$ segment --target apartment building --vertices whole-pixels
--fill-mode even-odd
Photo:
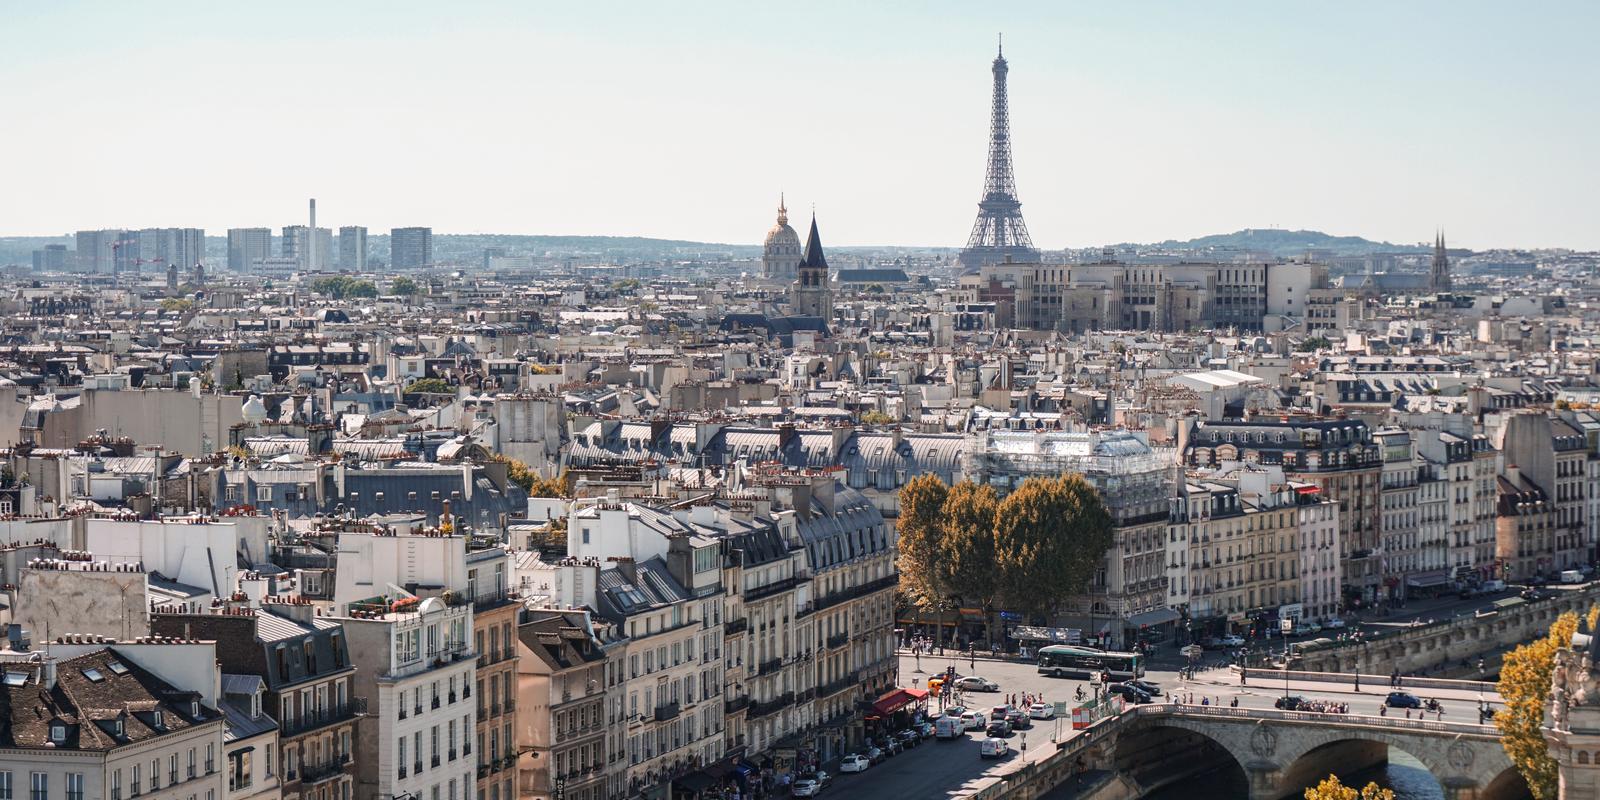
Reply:
[[[353,694],[354,668],[342,626],[333,619],[316,615],[310,600],[267,597],[259,610],[225,605],[219,612],[155,614],[151,621],[151,631],[160,635],[216,641],[217,659],[225,674],[256,676],[263,684],[263,709],[277,721],[277,745],[254,757],[274,765],[269,774],[277,775],[284,800],[346,800],[353,796],[355,741],[358,715],[364,707]]]
[[[477,797],[489,800],[516,797],[515,755],[512,745],[517,714],[517,616],[520,605],[509,583],[509,556],[492,538],[469,538],[467,544],[467,586],[465,594],[473,604],[473,643],[477,653],[476,688]]]
[[[1539,502],[1548,507],[1548,541],[1537,543],[1518,542],[1508,550],[1505,533],[1506,515],[1502,507],[1497,527],[1497,552],[1523,552],[1531,547],[1544,558],[1532,563],[1534,572],[1517,572],[1516,577],[1550,576],[1559,571],[1588,564],[1592,545],[1588,538],[1588,464],[1590,449],[1583,433],[1566,420],[1542,410],[1508,414],[1498,430],[1498,445],[1503,461],[1498,503],[1504,507],[1508,490],[1514,495],[1526,494],[1531,489],[1543,496]],[[1519,562],[1529,567],[1526,557],[1519,557]]]
[[[475,733],[475,656],[472,632],[472,603],[463,597],[420,596],[393,591],[344,604],[333,619],[344,626],[351,658],[356,667],[353,693],[370,711],[359,720],[356,753],[356,797],[362,800],[375,797],[466,798],[477,784],[476,760],[473,756]]]
[[[0,654],[5,681],[0,682],[0,706],[6,715],[6,748],[0,748],[0,796],[78,800],[148,797],[222,800],[226,793],[220,755],[224,746],[225,718],[216,708],[216,673],[213,644],[148,640],[120,643],[98,637],[60,637],[46,655],[16,648]]]
[[[1496,483],[1500,455],[1487,436],[1472,433],[1469,426],[1458,426],[1453,430],[1427,429],[1416,431],[1418,449],[1445,483],[1449,501],[1448,555],[1447,560],[1448,579],[1453,586],[1469,586],[1497,576],[1499,571],[1496,561]]]
[[[1111,647],[1131,647],[1139,637],[1171,636],[1181,615],[1167,603],[1167,532],[1175,450],[1152,447],[1144,434],[1121,430],[1059,431],[1031,431],[987,430],[979,432],[966,472],[976,481],[989,483],[1004,495],[1031,477],[1053,477],[1070,472],[1082,475],[1099,493],[1116,526],[1113,544],[1092,579],[1087,593],[1064,603],[1057,616],[1066,626],[1080,629]]]
[[[518,654],[518,683],[516,695],[521,708],[514,740],[498,742],[513,752],[518,769],[518,792],[511,795],[499,795],[494,787],[480,800],[549,800],[558,796],[573,800],[602,800],[614,796],[607,779],[610,752],[607,737],[608,718],[606,680],[610,667],[607,649],[597,636],[587,610],[532,609],[520,621],[513,644]],[[485,745],[494,753],[498,740],[493,732]]]
[[[1203,422],[1183,432],[1183,462],[1190,467],[1214,467],[1234,462],[1281,466],[1287,478],[1317,486],[1321,495],[1339,504],[1342,593],[1348,606],[1362,607],[1377,601],[1382,580],[1379,548],[1383,456],[1365,421],[1349,419],[1291,419]]]

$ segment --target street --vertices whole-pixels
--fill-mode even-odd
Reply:
[[[829,796],[871,798],[912,798],[957,797],[972,790],[982,777],[1020,756],[997,760],[982,760],[978,754],[979,731],[952,741],[926,740],[917,747],[874,766],[863,773],[838,775],[824,794]],[[1386,683],[1361,686],[1359,693],[1353,684],[1291,681],[1256,679],[1241,687],[1236,673],[1228,669],[1201,670],[1193,681],[1181,680],[1175,667],[1150,669],[1145,679],[1157,683],[1166,693],[1159,701],[1183,700],[1228,706],[1236,697],[1241,708],[1269,709],[1286,692],[1315,700],[1348,703],[1352,714],[1376,715],[1389,689]],[[966,658],[930,657],[917,658],[902,654],[900,667],[903,685],[925,687],[926,679],[954,663],[959,675],[979,675],[999,683],[999,693],[964,693],[963,704],[970,709],[987,711],[991,706],[1006,702],[1007,696],[1024,692],[1041,696],[1045,702],[1066,701],[1069,709],[1077,703],[1073,694],[1081,686],[1087,694],[1094,690],[1087,681],[1040,676],[1033,663],[978,659],[974,670]],[[1445,721],[1476,722],[1479,697],[1475,692],[1404,689],[1422,698],[1439,699]],[[1071,736],[1070,719],[1055,721],[1035,721],[1032,728],[1014,733],[1009,740],[1015,751],[1026,745],[1029,750],[1053,746],[1052,735]],[[1409,717],[1405,709],[1387,710],[1400,726]],[[930,712],[937,713],[941,706],[930,701]],[[1482,697],[1499,707],[1497,696]],[[1410,711],[1409,718],[1422,718],[1419,711]],[[1440,718],[1431,711],[1426,719]]]

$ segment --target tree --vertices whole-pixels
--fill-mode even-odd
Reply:
[[[1107,549],[1114,543],[1114,524],[1097,491],[1080,474],[1069,474],[1054,478],[1030,478],[1006,498],[998,510],[991,570],[996,571],[1007,601],[1013,608],[1035,614],[1049,614],[1064,600],[1086,590]]]
[[[899,515],[896,524],[900,585],[915,603],[924,608],[935,608],[946,598],[949,592],[941,572],[942,566],[940,551],[944,533],[943,510],[950,490],[935,474],[926,473],[910,479],[898,492]]]
[[[378,292],[375,285],[369,281],[359,280],[343,275],[318,278],[311,283],[311,291],[337,299],[361,297],[368,298],[377,296]]]
[[[1002,584],[995,568],[995,531],[997,514],[1001,506],[993,486],[963,481],[951,488],[942,508],[944,533],[939,550],[939,556],[943,578],[951,593],[961,598],[963,605],[976,606],[984,611],[987,639],[994,641],[990,617],[997,604]]]
[[[860,422],[864,425],[886,425],[891,424],[895,421],[894,418],[883,412],[874,410],[863,413],[860,418]]]
[[[406,387],[405,393],[409,394],[416,393],[433,393],[444,394],[453,393],[453,389],[445,380],[438,378],[424,378],[415,381]]]
[[[390,289],[392,294],[404,296],[411,296],[419,293],[419,287],[411,278],[402,276],[394,279],[391,283]]]
[[[1577,614],[1568,611],[1555,620],[1544,638],[1525,644],[1506,654],[1502,662],[1498,689],[1506,707],[1493,718],[1501,736],[1502,746],[1526,782],[1535,800],[1555,800],[1558,796],[1557,762],[1548,754],[1547,744],[1541,732],[1551,687],[1556,650],[1568,647],[1577,625]]]
[[[1307,788],[1304,792],[1304,800],[1394,800],[1394,793],[1389,789],[1380,787],[1374,782],[1370,782],[1358,792],[1356,789],[1344,786],[1337,776],[1331,774],[1314,788]]]
[[[193,301],[186,298],[167,298],[160,301],[159,306],[161,310],[169,313],[174,312],[180,313],[188,311],[193,307]]]
[[[1301,342],[1295,350],[1299,352],[1313,352],[1331,347],[1331,343],[1328,339],[1319,336],[1306,339]]]
[[[507,465],[507,477],[510,482],[522,488],[530,497],[551,498],[567,497],[570,493],[570,476],[565,470],[556,478],[544,478],[522,461],[502,454],[496,454],[491,457],[493,461]]]

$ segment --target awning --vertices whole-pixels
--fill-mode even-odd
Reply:
[[[900,710],[915,700],[922,699],[911,693],[917,691],[925,698],[926,693],[919,690],[905,689],[897,689],[884,695],[874,702],[872,707],[879,715],[886,716]]]
[[[742,760],[734,765],[734,770],[741,775],[747,777],[754,773],[756,771],[754,767],[747,762]]]
[[[673,783],[683,789],[693,792],[702,792],[716,785],[717,781],[703,770],[696,770],[674,780]]]
[[[1011,637],[1020,641],[1035,641],[1056,643],[1075,644],[1081,641],[1082,635],[1081,630],[1073,628],[1056,628],[1021,625],[1011,627]]]
[[[1140,628],[1164,624],[1178,620],[1181,616],[1178,611],[1168,607],[1140,613],[1127,618],[1126,625],[1132,628]]]
[[[925,699],[930,693],[926,690],[915,688],[907,688],[907,689],[902,690],[911,695],[913,700],[919,701]]]

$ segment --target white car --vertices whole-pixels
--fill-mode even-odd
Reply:
[[[1326,623],[1326,627],[1330,629],[1340,629],[1346,627],[1346,623],[1342,618],[1330,618]]]
[[[1245,643],[1244,639],[1235,635],[1228,635],[1221,638],[1220,642],[1225,647],[1242,647]]]
[[[795,797],[815,797],[820,793],[822,784],[814,779],[802,779],[795,782],[791,788],[791,794]]]
[[[974,676],[967,676],[956,679],[955,684],[957,688],[968,691],[997,692],[1001,689],[996,682],[982,677]]]
[[[1030,718],[1037,720],[1047,720],[1054,719],[1055,715],[1054,706],[1046,703],[1034,703],[1029,707],[1028,711]]]
[[[842,760],[840,768],[841,773],[856,773],[863,772],[871,766],[870,762],[864,755],[848,755]]]
[[[1004,738],[991,737],[983,740],[980,745],[980,758],[1001,758],[1009,754],[1010,750],[1008,742]]]
[[[962,714],[960,718],[964,729],[967,730],[983,730],[986,728],[988,721],[985,715],[981,712],[968,711]]]

